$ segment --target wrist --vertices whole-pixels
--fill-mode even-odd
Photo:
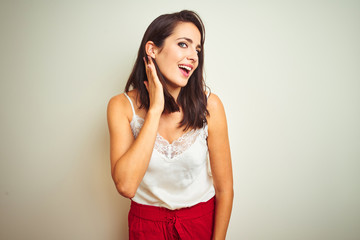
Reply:
[[[147,115],[151,116],[152,117],[157,117],[161,118],[159,117],[162,115],[163,109],[154,107],[150,107],[147,113]]]
[[[146,118],[156,119],[160,119],[163,110],[159,108],[160,109],[153,108],[149,108],[148,112],[147,110]]]

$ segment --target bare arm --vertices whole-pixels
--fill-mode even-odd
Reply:
[[[150,64],[146,66],[147,75],[149,80],[146,84],[150,98],[150,107],[146,115],[144,124],[136,139],[133,137],[129,123],[129,119],[126,113],[129,108],[127,100],[124,95],[114,96],[108,103],[107,115],[110,137],[110,151],[111,169],[112,177],[119,192],[123,197],[131,198],[135,195],[136,191],[146,172],[152,153],[161,114],[164,106],[163,97],[163,91],[162,86],[156,75],[156,71],[151,60]]]
[[[227,230],[231,214],[233,201],[233,182],[231,158],[226,118],[224,108],[219,98],[215,95],[211,94],[208,101],[208,108],[210,115],[208,118],[208,142],[210,161],[216,197],[215,218],[213,240],[225,240]]]
[[[139,134],[135,140],[133,136],[129,124],[128,118],[123,114],[122,109],[125,109],[121,104],[121,99],[116,99],[119,97],[114,97],[109,101],[108,108],[108,121],[110,136],[110,149],[111,171],[113,179],[117,189],[122,196],[130,198],[134,196],[138,186],[146,172],[152,152],[156,136],[160,115],[148,113],[145,118],[144,124]]]

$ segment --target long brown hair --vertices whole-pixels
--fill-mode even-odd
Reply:
[[[178,22],[189,22],[194,24],[198,29],[201,35],[201,50],[198,55],[198,66],[191,76],[186,86],[181,89],[176,102],[175,100],[168,91],[166,87],[166,82],[163,75],[159,70],[155,61],[154,61],[159,79],[164,87],[164,100],[165,98],[164,112],[169,113],[175,112],[180,110],[179,106],[184,109],[183,118],[180,123],[180,127],[184,126],[186,130],[193,127],[194,129],[203,127],[206,122],[206,116],[209,114],[207,110],[207,98],[205,94],[206,85],[203,76],[204,51],[205,31],[204,25],[199,16],[199,15],[192,11],[184,10],[183,11],[170,14],[165,14],[158,17],[149,25],[143,37],[133,69],[125,87],[125,92],[129,91],[131,86],[139,92],[138,96],[141,104],[139,108],[144,108],[148,111],[150,103],[149,96],[143,81],[147,80],[143,58],[147,56],[145,49],[145,44],[149,41],[153,41],[156,46],[160,48],[163,46],[165,39],[171,35]]]

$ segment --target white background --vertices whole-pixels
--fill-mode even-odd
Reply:
[[[194,10],[200,14],[206,26],[205,60],[206,80],[212,91],[222,99],[227,113],[232,154],[235,186],[234,206],[227,240],[353,240],[360,238],[360,2],[347,0],[329,1],[149,1],[24,1],[0,1],[0,114],[0,239],[9,240],[31,239],[58,240],[105,240],[127,239],[127,216],[129,201],[118,194],[110,176],[109,139],[106,118],[106,109],[109,98],[122,92],[134,62],[143,33],[152,20],[161,14],[187,9]]]

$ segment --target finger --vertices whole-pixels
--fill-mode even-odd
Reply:
[[[147,57],[143,57],[143,62],[144,60],[145,69],[149,64],[149,62]]]
[[[143,82],[148,92],[149,90],[148,81],[145,81]]]
[[[144,61],[145,68],[147,68],[148,63],[146,57],[143,57],[143,61]]]
[[[151,57],[149,56],[147,56],[148,61],[147,59],[147,64],[149,68],[149,69],[153,70],[155,67],[154,63]]]
[[[150,65],[147,59],[148,59],[147,57],[143,57],[144,64],[145,66],[145,71],[148,79],[149,81],[151,74],[152,76],[151,70],[149,65]]]
[[[148,56],[148,60],[149,72],[151,75],[154,81],[157,77],[157,74],[155,64],[152,58],[153,57]]]

